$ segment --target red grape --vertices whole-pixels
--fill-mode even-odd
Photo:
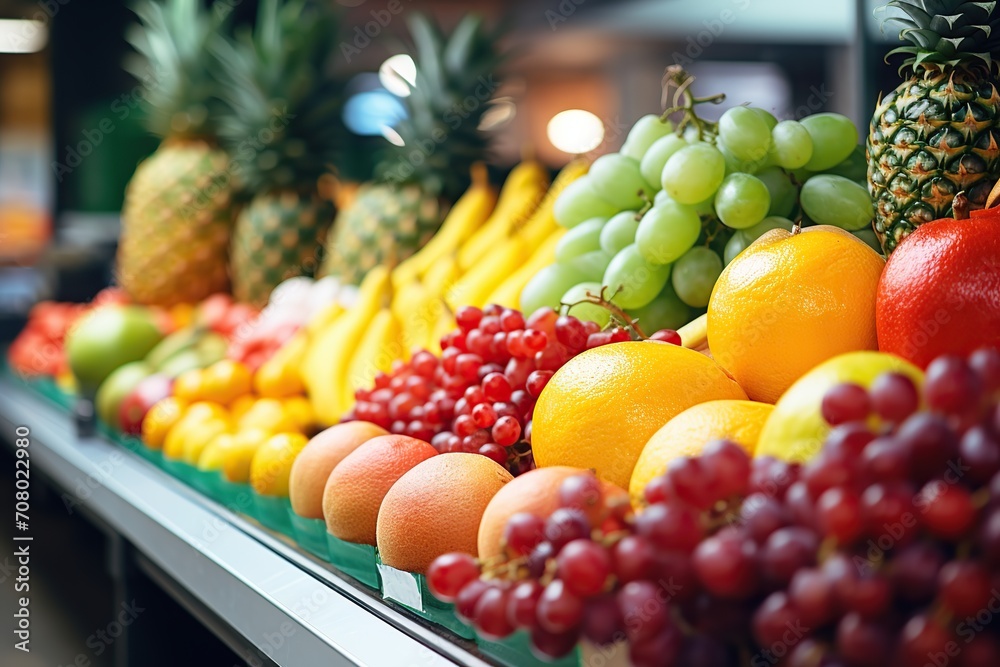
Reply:
[[[556,578],[546,586],[537,604],[536,613],[539,626],[548,632],[555,633],[561,633],[574,630],[579,626],[583,616],[584,606],[583,600],[569,590],[565,581]]]
[[[680,335],[673,329],[660,329],[648,337],[651,340],[659,341],[679,346],[682,346],[682,340]]]
[[[554,373],[552,370],[535,370],[529,374],[526,381],[525,388],[530,396],[537,398],[540,394]]]
[[[462,330],[467,332],[476,328],[479,324],[483,317],[483,313],[480,309],[473,306],[466,306],[459,309],[455,315],[456,322]]]
[[[938,578],[941,601],[959,617],[972,616],[985,609],[990,601],[992,584],[990,571],[980,563],[970,560],[955,560],[947,563],[941,568]]]
[[[782,643],[782,636],[785,636],[789,628],[800,625],[800,612],[784,591],[779,591],[771,594],[763,601],[754,614],[752,623],[754,636],[760,646],[767,647]]]
[[[681,502],[654,504],[635,517],[635,529],[638,534],[647,538],[655,547],[665,550],[677,549],[689,553],[698,545],[703,536],[700,516],[694,509]]]
[[[652,544],[648,539],[638,535],[627,535],[615,544],[612,551],[612,557],[615,575],[620,582],[624,583],[653,578],[657,564],[656,559],[657,553]]]
[[[843,383],[833,387],[827,391],[821,402],[821,413],[823,417],[829,424],[834,426],[848,422],[861,421],[867,418],[871,411],[871,402],[867,391],[861,386],[851,383]]]
[[[703,541],[694,550],[693,563],[700,582],[707,590],[719,597],[740,599],[746,597],[752,593],[756,585],[756,567],[757,549],[753,542],[737,530],[725,529]]]
[[[592,597],[602,592],[608,577],[611,573],[611,558],[604,547],[588,539],[577,539],[566,544],[557,556],[557,576],[564,581],[570,592],[581,597]]]
[[[518,421],[514,417],[506,415],[498,418],[492,428],[492,436],[494,441],[499,445],[506,447],[512,445],[517,442],[521,432],[521,427]]]
[[[508,457],[507,453],[503,446],[493,443],[488,443],[483,445],[478,449],[478,453],[487,457],[502,466],[506,465]]]
[[[568,316],[561,316],[556,320],[555,327],[556,339],[563,345],[572,350],[578,351],[584,348],[586,344],[588,335],[586,328],[581,321],[574,317]]]
[[[522,313],[516,310],[510,309],[504,309],[500,316],[500,324],[503,331],[510,332],[523,329],[525,325],[525,320]]]
[[[623,620],[615,596],[606,594],[587,601],[582,622],[582,635],[595,644],[600,646],[609,645],[624,637],[623,627]]]
[[[579,510],[567,508],[560,508],[551,514],[546,521],[544,534],[547,541],[551,543],[557,553],[562,548],[569,542],[576,539],[589,538],[591,530],[590,525],[585,515]]]
[[[969,366],[964,359],[949,355],[944,355],[936,359],[929,364],[925,373],[924,392],[927,403],[932,409],[947,413],[960,413],[977,406],[982,387],[982,383],[978,376]]]
[[[987,393],[993,392],[1000,388],[1000,350],[993,348],[980,348],[971,354],[968,361],[970,367],[979,377],[982,386]]]
[[[817,523],[819,528],[825,535],[833,537],[837,540],[838,545],[848,545],[860,536],[863,530],[860,499],[857,493],[852,489],[837,487],[826,490],[817,500],[816,509]]]
[[[911,378],[900,373],[888,372],[877,377],[872,384],[869,393],[874,411],[883,420],[894,423],[900,423],[919,408],[919,394],[916,386]]]
[[[924,502],[922,518],[925,526],[936,535],[947,540],[959,540],[972,526],[976,517],[976,511],[970,493],[965,488],[938,481],[932,481],[925,486],[920,495]]]
[[[475,625],[480,634],[488,639],[496,640],[504,638],[513,632],[514,627],[507,617],[508,591],[498,587],[493,587],[483,592],[477,602],[473,614]]]
[[[633,581],[624,585],[617,593],[617,600],[624,624],[626,634],[631,642],[637,642],[648,639],[657,635],[670,624],[669,611],[666,596],[660,587],[649,581]]]
[[[427,583],[435,597],[447,602],[452,602],[463,588],[471,582],[479,577],[480,569],[474,558],[468,554],[457,552],[452,552],[438,557],[432,562],[427,571]]]
[[[516,627],[529,629],[535,627],[537,623],[536,612],[538,601],[544,589],[540,583],[533,579],[527,579],[516,584],[507,597],[507,617],[509,622]]]
[[[542,518],[527,512],[519,512],[514,514],[508,519],[503,532],[503,540],[509,552],[515,556],[528,555],[544,538],[546,521]]]

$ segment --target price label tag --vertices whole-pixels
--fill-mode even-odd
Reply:
[[[393,599],[407,607],[419,611],[423,611],[422,600],[419,584],[415,575],[383,564],[377,564],[382,579],[383,597],[389,599]]]

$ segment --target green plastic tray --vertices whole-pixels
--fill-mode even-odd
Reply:
[[[481,652],[508,667],[578,667],[580,663],[579,648],[574,648],[572,652],[564,657],[552,662],[540,660],[530,650],[530,635],[522,629],[501,640],[491,641],[478,637],[476,642]]]
[[[255,517],[252,494],[253,492],[249,484],[234,483],[227,480],[223,474],[219,473],[208,478],[208,495],[216,501],[234,512],[238,512]]]
[[[214,479],[220,475],[219,470],[202,470],[195,467],[190,473],[190,484],[201,493],[212,498],[212,490],[214,483]]]
[[[292,535],[299,545],[307,551],[325,560],[329,560],[329,550],[327,541],[326,522],[322,519],[310,519],[299,516],[289,507],[288,514],[292,529]]]
[[[327,548],[326,559],[338,569],[361,583],[374,589],[379,589],[380,583],[376,548],[374,546],[343,541],[326,532]]]
[[[283,497],[265,496],[252,491],[254,515],[261,524],[273,530],[292,537],[293,533],[289,513],[291,507],[289,497]]]
[[[432,623],[446,628],[460,637],[472,640],[476,637],[475,630],[455,616],[453,604],[441,602],[431,594],[424,575],[400,570],[384,564],[379,561],[378,568],[381,584],[380,590],[384,599],[389,599],[405,607],[422,618]]]
[[[164,457],[163,460],[163,468],[172,475],[176,477],[187,484],[191,485],[191,480],[192,474],[195,468],[182,460]]]

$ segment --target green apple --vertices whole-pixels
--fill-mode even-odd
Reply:
[[[144,359],[150,350],[162,339],[163,335],[149,310],[138,306],[126,306],[110,305],[95,309],[80,318],[67,335],[65,343],[65,348],[69,365],[84,395],[91,396],[112,371],[127,363]]]
[[[153,371],[145,361],[134,361],[121,366],[110,373],[98,389],[95,401],[96,414],[106,424],[115,428],[120,428],[119,419],[119,409],[122,402],[144,378]]]

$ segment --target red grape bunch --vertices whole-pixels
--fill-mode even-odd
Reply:
[[[538,654],[553,657],[569,652],[580,637],[600,646],[625,639],[633,666],[719,667],[764,664],[786,667],[922,667],[941,655],[956,667],[1000,666],[1000,623],[989,623],[1000,600],[1000,466],[1000,352],[981,349],[968,358],[942,357],[928,367],[922,392],[904,374],[884,373],[866,390],[854,385],[835,386],[823,400],[822,412],[833,427],[817,457],[801,465],[766,457],[751,459],[741,447],[725,440],[708,444],[700,456],[676,460],[645,488],[646,509],[633,515],[626,507],[604,507],[595,519],[592,500],[601,493],[593,476],[570,477],[560,490],[563,507],[547,518],[515,514],[505,531],[507,562],[479,564],[469,555],[447,554],[433,564],[427,575],[435,595],[456,603],[456,612],[488,637],[502,637],[519,628],[529,631]]]
[[[534,467],[530,452],[531,422],[535,401],[553,373],[579,352],[598,346],[632,339],[627,329],[616,327],[602,331],[595,323],[561,315],[551,308],[541,308],[526,320],[521,312],[491,304],[483,309],[463,306],[456,314],[458,328],[441,339],[442,356],[438,357],[425,350],[416,351],[408,362],[397,361],[389,374],[376,375],[373,388],[357,390],[355,407],[343,420],[367,420],[391,431],[431,442],[440,452],[478,452],[507,467],[515,475]]]

